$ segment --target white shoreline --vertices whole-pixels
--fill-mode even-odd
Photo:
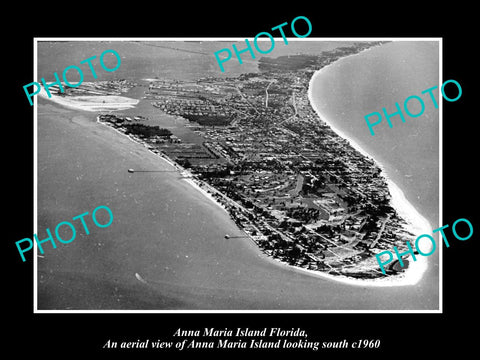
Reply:
[[[332,275],[319,271],[311,270],[289,264],[277,258],[268,255],[263,252],[253,237],[243,230],[242,231],[255,245],[265,259],[276,264],[291,270],[303,272],[309,275],[321,278],[323,279],[336,281],[344,284],[362,286],[387,286],[412,285],[412,282],[405,281],[400,284],[390,281],[388,276],[383,278],[371,279],[355,279],[340,275]],[[197,183],[194,178],[184,178],[183,180],[189,184],[217,206],[224,211],[230,216],[225,207],[220,203],[207,191],[199,185]],[[185,170],[185,169],[163,154],[159,155],[151,150],[145,149],[149,152],[162,159],[180,172]],[[140,145],[144,145],[139,141],[138,141],[115,128],[99,120],[99,116],[97,116],[96,121],[106,127],[111,129],[127,138],[134,143]],[[397,278],[403,278],[405,274],[396,275]],[[409,261],[410,265],[413,261]]]
[[[418,236],[422,234],[432,234],[432,227],[427,219],[420,214],[417,210],[406,198],[403,192],[389,177],[382,163],[366,152],[361,146],[332,124],[320,111],[315,105],[312,96],[312,84],[321,74],[326,69],[330,66],[346,58],[360,54],[362,52],[343,57],[315,72],[310,79],[308,93],[309,102],[316,113],[337,135],[347,140],[353,148],[366,157],[371,159],[379,166],[382,171],[382,175],[386,180],[391,196],[391,204],[401,217],[408,221],[408,225],[407,230]],[[414,262],[410,255],[408,258],[409,262],[408,268],[404,270],[403,274],[392,277],[382,278],[378,280],[353,280],[357,286],[359,281],[366,282],[374,286],[396,286],[413,285],[419,282],[428,268],[427,259],[422,256],[417,256]],[[426,240],[421,247],[426,253],[432,247],[430,241]]]
[[[66,96],[64,97],[53,94],[49,98],[44,89],[42,89],[38,95],[43,98],[56,103],[62,106],[77,110],[92,112],[109,111],[120,111],[134,108],[139,102],[139,100],[117,95],[92,95],[70,96]]]

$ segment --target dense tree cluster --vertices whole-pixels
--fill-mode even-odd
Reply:
[[[182,116],[190,121],[195,122],[203,126],[224,126],[229,125],[232,120],[230,117],[224,116],[220,116],[200,115],[186,114],[182,114]]]
[[[141,136],[148,138],[155,136],[170,137],[172,134],[169,129],[161,128],[158,126],[152,126],[141,124],[123,124],[122,126],[126,128],[126,134],[133,134]]]

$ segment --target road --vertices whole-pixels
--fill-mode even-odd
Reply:
[[[265,107],[268,108],[268,100],[269,96],[268,93],[268,89],[270,86],[274,81],[273,79],[268,85],[265,90],[266,96],[265,103]]]

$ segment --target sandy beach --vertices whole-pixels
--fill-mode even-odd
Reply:
[[[138,104],[139,100],[133,99],[127,97],[108,95],[104,96],[100,95],[70,96],[59,96],[54,94],[49,98],[42,86],[42,90],[38,95],[43,98],[50,100],[60,105],[74,109],[92,112],[103,111],[118,111],[133,108]]]
[[[382,175],[386,180],[391,196],[391,203],[400,216],[408,222],[408,231],[418,236],[422,234],[432,234],[432,227],[427,219],[420,214],[417,210],[406,198],[403,192],[388,176],[382,163],[375,159],[362,148],[358,143],[336,127],[320,111],[315,105],[312,96],[312,83],[318,80],[322,73],[328,70],[329,65],[315,72],[310,81],[308,95],[310,103],[320,119],[326,122],[335,133],[349,142],[353,148],[359,152],[364,156],[373,160],[382,169]],[[390,286],[414,285],[420,281],[427,268],[427,259],[421,256],[417,256],[417,261],[412,261],[409,255],[409,266],[401,276],[396,276],[395,279],[388,278],[376,280],[365,280],[372,283],[371,285]],[[420,243],[422,249],[431,250],[431,245],[430,241],[422,239]],[[356,56],[359,54],[349,55]]]

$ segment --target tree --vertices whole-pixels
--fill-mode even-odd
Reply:
[[[189,160],[188,159],[184,159],[183,162],[183,167],[189,169],[187,168],[191,168],[192,165],[191,164]]]

